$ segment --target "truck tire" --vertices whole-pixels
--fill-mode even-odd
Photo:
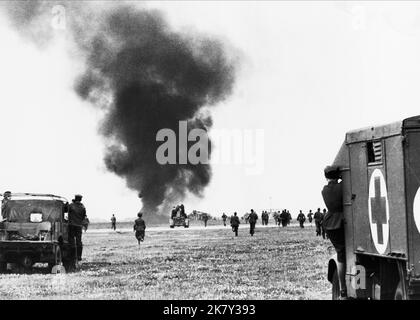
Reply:
[[[7,262],[0,262],[0,273],[5,273],[7,270]]]
[[[404,300],[404,295],[403,288],[401,280],[400,280],[396,288],[394,295],[394,300]]]
[[[332,300],[339,300],[340,298],[340,289],[338,275],[337,270],[336,268],[333,274],[331,282],[332,284]]]
[[[49,266],[50,274],[53,270],[54,266],[58,266],[62,265],[62,252],[60,246],[56,245],[54,251],[54,262],[50,262],[48,266]]]
[[[20,262],[21,272],[24,273],[29,273],[32,271],[32,267],[34,263],[33,258],[28,254],[24,255],[23,255]]]

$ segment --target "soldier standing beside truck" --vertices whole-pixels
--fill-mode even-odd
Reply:
[[[69,241],[72,247],[73,258],[77,258],[78,262],[82,260],[82,253],[83,249],[82,238],[82,228],[84,224],[87,217],[86,213],[86,209],[81,202],[82,198],[82,195],[76,194],[72,202],[69,206],[69,210],[68,214],[69,220]],[[75,259],[72,260],[75,261]]]
[[[329,183],[323,188],[322,193],[323,198],[328,210],[323,219],[322,223],[330,240],[334,247],[337,253],[337,259],[338,263],[337,267],[340,290],[340,298],[347,298],[347,292],[345,280],[345,263],[346,259],[345,252],[345,239],[343,213],[343,194],[342,183],[338,180],[341,179],[341,174],[338,167],[334,166],[327,166],[324,171],[326,177]]]

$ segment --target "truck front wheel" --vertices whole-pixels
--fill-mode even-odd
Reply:
[[[5,273],[7,270],[7,262],[0,262],[0,273]]]

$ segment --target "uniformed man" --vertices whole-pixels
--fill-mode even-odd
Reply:
[[[12,193],[9,191],[5,191],[7,192],[4,192],[2,201],[1,210],[2,218],[5,219],[6,217],[6,212],[5,214],[4,209],[6,205],[6,203],[10,200]]]
[[[135,220],[134,226],[135,236],[137,240],[139,245],[144,241],[145,235],[146,226],[145,222],[142,218],[142,212],[140,212],[136,215],[139,217]]]
[[[286,211],[287,217],[287,225],[289,225],[292,219],[291,212],[290,214],[289,210]]]
[[[255,213],[253,209],[251,209],[251,213],[249,215],[248,219],[250,226],[250,232],[251,236],[253,236],[255,232],[255,226],[258,219],[258,215]]]
[[[235,234],[235,236],[238,236],[238,230],[240,223],[239,217],[237,216],[237,212],[234,212],[234,213],[233,217],[232,215],[230,221],[232,229],[232,230]]]
[[[116,228],[116,218],[114,214],[113,214],[111,218],[111,230],[112,228],[115,232]]]
[[[303,211],[301,209],[297,217],[297,221],[299,222],[300,226],[300,228],[304,228],[304,223],[306,219],[305,215],[301,212]]]
[[[224,213],[223,212],[222,218],[224,226],[226,227],[226,223],[227,215]]]
[[[307,215],[309,223],[312,224],[313,216],[312,210],[309,210],[309,213]]]
[[[322,191],[322,195],[325,203],[328,210],[325,216],[324,216],[322,224],[327,234],[337,253],[337,259],[338,263],[337,267],[340,289],[340,297],[344,299],[347,297],[347,292],[345,280],[345,238],[344,229],[343,206],[343,193],[341,180],[341,173],[339,168],[335,166],[327,166],[324,171],[325,176],[328,182],[324,187]]]
[[[279,220],[281,221],[279,221],[282,225],[282,227],[286,227],[288,223],[288,215],[286,210],[284,209],[280,215]]]
[[[279,216],[280,216],[279,212],[274,212],[273,217],[274,220],[276,225],[280,225]]]
[[[321,213],[319,207],[318,209],[315,213],[314,217],[316,228],[316,236],[321,236],[321,230],[322,226],[323,214]]]
[[[209,217],[207,214],[203,214],[203,216],[204,226],[207,227],[207,224]]]
[[[327,211],[324,207],[322,215],[321,227],[323,240],[324,239],[326,239],[327,238],[328,240],[328,236],[326,235],[326,231],[324,227],[322,222],[327,212]]]
[[[83,249],[82,238],[82,228],[84,225],[87,217],[86,212],[86,207],[81,203],[82,195],[76,194],[72,202],[69,206],[69,211],[68,215],[69,221],[69,241],[73,249],[73,257],[75,261],[76,257],[78,261],[82,261],[82,253]]]

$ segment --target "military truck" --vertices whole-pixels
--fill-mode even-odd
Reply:
[[[180,208],[179,208],[176,210],[176,214],[171,213],[170,219],[169,220],[169,224],[170,228],[178,227],[180,226],[185,228],[189,228],[189,220],[186,214],[182,214]]]
[[[342,175],[346,262],[346,281],[349,298],[374,299],[420,299],[420,293],[420,115],[387,125],[375,126],[349,132],[345,136],[345,140],[335,159],[333,164],[339,167]],[[335,257],[328,262],[328,279],[332,284],[332,298],[336,300],[339,296],[337,265]]]
[[[67,270],[73,264],[71,250],[71,246],[68,240],[68,221],[67,217],[68,207],[68,201],[64,198],[59,196],[48,194],[18,193],[13,193],[2,199],[2,211],[1,209],[2,220],[0,223],[0,272],[7,272],[8,263],[18,264],[26,271],[30,271],[35,263],[48,263],[48,267],[52,270],[54,266],[59,266],[63,265]]]

